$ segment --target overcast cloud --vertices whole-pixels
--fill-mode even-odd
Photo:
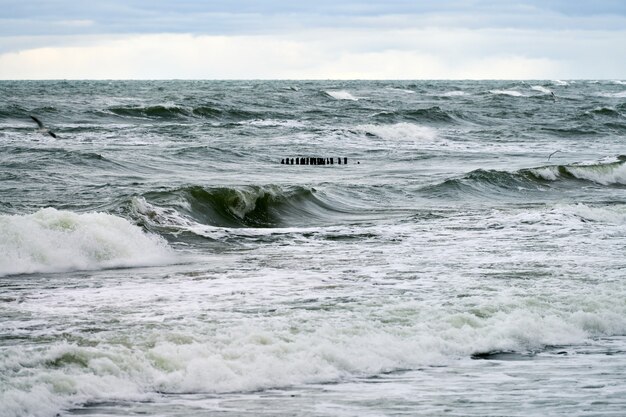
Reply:
[[[0,79],[94,78],[194,78],[217,79],[250,78],[391,78],[395,79],[490,78],[623,78],[626,73],[626,2],[614,0],[584,1],[518,1],[472,0],[409,1],[405,0],[373,1],[320,0],[312,2],[246,0],[127,1],[80,2],[66,0],[0,1]]]

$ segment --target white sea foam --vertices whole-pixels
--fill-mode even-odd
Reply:
[[[539,177],[549,181],[554,181],[558,179],[559,177],[558,168],[553,166],[548,166],[550,167],[545,167],[535,168],[530,171]]]
[[[287,120],[265,119],[254,119],[256,120],[238,122],[240,123],[238,124],[255,126],[262,127],[279,127],[298,128],[306,126],[303,122],[295,120]]]
[[[46,207],[33,214],[25,215],[0,215],[0,276],[13,274],[43,272],[52,272],[152,265],[170,262],[175,258],[162,238],[144,233],[141,229],[122,218],[104,213],[88,213],[80,214]]]
[[[364,132],[373,134],[385,140],[396,141],[434,141],[437,137],[437,133],[436,129],[411,123],[403,122],[389,125],[378,125],[370,124],[358,126],[357,129]]]
[[[131,349],[120,343],[101,343],[94,347],[61,342],[43,349],[12,350],[0,363],[0,370],[12,379],[12,386],[0,394],[2,417],[54,415],[61,408],[92,401],[147,400],[156,392],[183,393],[217,393],[250,391],[301,384],[337,381],[357,375],[369,375],[401,369],[414,369],[421,366],[449,364],[457,358],[481,352],[536,349],[543,346],[584,342],[588,337],[618,333],[626,330],[618,307],[613,311],[602,303],[594,304],[593,295],[589,295],[583,310],[561,311],[538,299],[512,301],[503,295],[490,300],[474,300],[470,311],[447,311],[441,308],[429,308],[423,302],[407,301],[383,307],[380,318],[354,315],[347,321],[319,318],[312,322],[294,317],[290,320],[252,323],[234,323],[209,337],[183,330],[149,335],[150,343],[137,344]],[[25,367],[34,372],[15,372]]]
[[[568,166],[567,169],[569,173],[580,179],[583,179],[605,185],[614,184],[626,184],[626,164],[605,164],[607,165],[585,166]]]
[[[556,85],[562,86],[566,86],[570,84],[566,81],[558,80],[553,80],[552,83]]]
[[[598,163],[573,165],[566,166],[565,171],[576,178],[594,182],[604,185],[617,184],[626,184],[626,164],[618,163],[597,164]],[[553,181],[563,177],[557,166],[550,166],[532,169],[534,174],[546,180]]]
[[[626,96],[626,91],[620,91],[622,92],[618,92],[606,93],[608,92],[597,93],[597,96],[611,98],[625,98]]]
[[[442,94],[440,95],[446,97],[467,96],[469,94],[463,91],[449,91]]]
[[[226,230],[222,228],[201,224],[190,219],[183,215],[174,208],[164,208],[149,203],[142,197],[136,197],[132,199],[131,207],[135,215],[139,217],[145,222],[150,225],[164,228],[171,228],[173,235],[182,231],[188,231],[197,235],[216,239],[227,236]],[[178,204],[190,210],[189,203],[182,201]]]
[[[388,90],[400,92],[408,94],[413,94],[417,93],[413,90],[398,88],[397,88],[391,87],[393,88],[388,88]]]
[[[522,93],[516,90],[491,90],[489,91],[491,94],[498,95],[506,95],[516,97],[524,97],[526,96]]]
[[[574,205],[567,205],[558,208],[562,213],[571,214],[589,221],[600,222],[619,225],[626,225],[626,211],[621,207],[610,208],[604,207],[595,207],[582,204],[578,204]]]
[[[531,89],[545,94],[551,94],[552,92],[552,91],[545,87],[541,86],[532,86]]]
[[[349,100],[356,101],[360,98],[353,96],[350,92],[343,90],[340,90],[336,91],[325,91],[328,95],[338,100]]]

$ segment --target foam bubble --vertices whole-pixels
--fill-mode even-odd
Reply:
[[[43,272],[57,272],[75,270],[85,270],[120,267],[144,266],[162,264],[174,261],[174,255],[162,238],[144,233],[141,229],[122,218],[104,213],[86,213],[82,214],[51,208],[44,208],[33,214],[25,215],[0,215],[0,276],[13,274]]]

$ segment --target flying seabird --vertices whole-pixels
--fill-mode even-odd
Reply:
[[[549,161],[551,157],[555,154],[559,152],[561,152],[561,150],[557,150],[553,152],[548,156],[548,161]]]
[[[34,116],[30,115],[31,119],[33,119],[37,124],[39,128],[39,131],[43,133],[47,133],[48,134],[54,138],[57,138],[57,135],[53,132],[46,128],[40,120]]]

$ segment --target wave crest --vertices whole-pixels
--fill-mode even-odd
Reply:
[[[46,208],[29,215],[0,215],[0,276],[16,274],[43,272],[57,272],[77,270],[91,270],[118,267],[148,266],[168,263],[174,260],[174,256],[163,239],[146,233],[125,219],[107,213],[86,213],[80,214],[69,211]]]
[[[433,195],[448,194],[450,191],[481,195],[485,193],[505,193],[510,192],[512,196],[524,191],[544,191],[550,188],[565,186],[569,182],[571,187],[572,181],[585,181],[604,186],[619,186],[626,185],[626,162],[621,159],[619,161],[607,163],[560,165],[553,165],[519,170],[511,172],[505,171],[479,169],[468,173],[460,178],[448,179],[442,183],[424,188],[427,193]]]
[[[345,207],[339,202],[325,202],[314,188],[295,186],[291,187],[269,186],[251,186],[207,188],[196,186],[182,188],[164,192],[150,193],[131,201],[131,210],[141,223],[156,231],[188,231],[196,234],[207,235],[207,228],[268,228],[306,225],[330,219],[336,220],[336,214],[349,212],[350,208]]]

